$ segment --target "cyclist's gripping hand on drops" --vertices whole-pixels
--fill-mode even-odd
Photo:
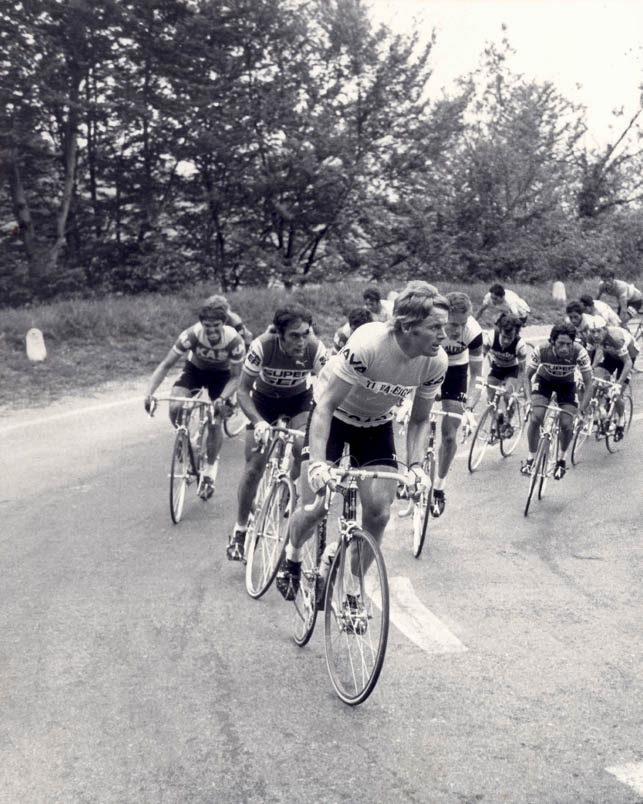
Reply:
[[[307,474],[310,487],[316,493],[321,491],[332,482],[331,476],[328,464],[323,461],[315,461],[310,463]]]
[[[154,398],[152,395],[147,395],[144,400],[144,406],[145,410],[149,415],[153,415],[154,410],[156,406]]]
[[[254,428],[254,439],[257,444],[263,444],[267,443],[270,433],[270,426],[267,421],[262,420],[255,423]]]
[[[412,496],[419,494],[424,489],[428,489],[430,485],[429,479],[422,467],[418,464],[414,464],[407,469],[405,476],[405,481],[407,485],[409,494]]]

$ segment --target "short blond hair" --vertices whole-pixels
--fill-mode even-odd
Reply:
[[[448,313],[449,305],[448,300],[442,295],[433,293],[425,288],[417,288],[407,286],[395,300],[393,311],[393,324],[395,332],[400,332],[403,326],[416,324],[422,321],[433,312],[435,308],[441,309]]]

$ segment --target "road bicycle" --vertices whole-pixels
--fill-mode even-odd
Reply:
[[[280,417],[275,425],[271,426],[269,439],[264,447],[267,457],[265,467],[256,492],[248,522],[244,553],[246,560],[245,582],[248,594],[256,599],[265,594],[276,576],[286,546],[290,519],[296,503],[296,490],[291,475],[294,457],[293,452],[296,439],[304,436],[304,431],[288,428],[288,417]]]
[[[551,394],[550,403],[545,407],[546,413],[541,429],[538,445],[529,476],[529,484],[527,498],[524,510],[524,516],[527,516],[534,492],[537,488],[538,499],[542,499],[545,493],[548,479],[553,475],[558,459],[560,447],[560,418],[561,414],[569,415],[557,405],[557,392]]]
[[[306,645],[312,636],[319,610],[323,610],[326,665],[333,688],[341,700],[350,705],[358,705],[365,701],[374,689],[382,668],[386,651],[389,626],[389,590],[385,563],[380,547],[372,536],[357,522],[359,499],[358,480],[378,478],[405,483],[405,475],[392,471],[344,468],[331,468],[331,476],[336,485],[333,491],[328,488],[307,510],[322,506],[326,514],[303,547],[299,586],[294,601],[293,639],[300,646]],[[343,497],[336,525],[329,522],[329,510],[335,494]]]
[[[164,401],[181,403],[181,408],[175,425],[176,433],[173,446],[169,476],[170,480],[169,489],[170,514],[173,523],[178,524],[182,518],[187,488],[195,483],[197,495],[206,500],[211,496],[204,493],[204,471],[207,464],[207,443],[210,428],[217,425],[218,421],[225,419],[224,409],[225,403],[219,399],[211,402],[205,389],[201,389],[194,397],[173,396],[153,398],[149,413],[152,417],[159,402]],[[218,456],[209,474],[213,484],[218,470],[219,459]]]
[[[523,394],[517,391],[508,392],[507,386],[503,384],[497,385],[492,385],[487,382],[481,382],[482,388],[493,390],[493,395],[479,421],[472,440],[468,458],[468,469],[472,473],[479,467],[488,447],[498,444],[503,457],[507,457],[512,454],[520,440],[527,420],[527,403]]]
[[[605,406],[600,425],[602,434],[605,438],[606,447],[610,453],[614,453],[622,446],[624,438],[630,428],[633,415],[633,401],[629,384],[624,388],[618,383],[612,380],[602,380],[602,378],[594,378],[594,382],[605,388]],[[623,404],[622,419],[617,409],[619,401]],[[622,421],[623,432],[618,433],[617,429]]]
[[[234,438],[244,430],[249,420],[248,419],[239,405],[236,391],[230,396],[228,406],[226,411],[226,415],[223,420],[223,429],[226,435],[230,438]]]
[[[638,313],[627,322],[627,330],[631,333],[635,343],[639,350],[639,355],[633,366],[633,371],[638,373],[643,372],[643,358],[640,353],[643,348],[643,317]]]
[[[465,421],[465,427],[469,421],[465,413],[462,414],[439,410],[432,410],[429,421],[429,434],[422,464],[422,469],[430,481],[429,487],[421,489],[419,493],[410,495],[408,507],[397,514],[401,518],[412,516],[412,529],[411,552],[415,558],[419,558],[422,552],[426,537],[428,533],[431,516],[430,512],[437,460],[437,417],[443,417],[454,418]]]

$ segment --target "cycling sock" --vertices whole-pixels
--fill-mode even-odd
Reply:
[[[535,456],[535,452],[528,451],[528,459],[533,460]]]
[[[301,562],[302,547],[295,547],[289,542],[286,547],[286,558],[294,562]]]
[[[446,477],[441,478],[438,476],[435,480],[433,487],[434,490],[444,490],[444,488],[446,484]]]
[[[241,525],[237,521],[234,526],[234,532],[238,532],[244,534],[246,533],[247,529],[247,524]]]
[[[566,460],[567,455],[568,451],[568,447],[567,449],[560,449],[559,455],[559,459],[564,460]]]

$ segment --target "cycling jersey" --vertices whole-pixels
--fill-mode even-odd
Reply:
[[[237,313],[230,310],[227,315],[225,324],[234,328],[240,335],[247,347],[252,340],[252,334],[245,325],[240,317]]]
[[[441,344],[447,353],[449,366],[464,365],[469,362],[469,350],[475,350],[483,345],[482,330],[478,322],[473,316],[469,316],[462,329],[460,336],[454,339],[448,338]]]
[[[286,354],[280,344],[277,333],[265,333],[252,341],[242,371],[254,378],[253,391],[271,397],[287,397],[299,394],[306,390],[308,379],[311,374],[319,374],[327,359],[325,347],[315,336],[309,335],[302,358],[295,358]]]
[[[611,287],[606,287],[605,281],[601,280],[599,284],[599,293],[606,293],[614,296],[619,299],[624,298],[626,304],[643,299],[643,295],[639,289],[632,283],[628,283],[623,280],[614,279],[611,284]]]
[[[611,306],[601,300],[594,300],[592,314],[602,317],[606,322],[608,326],[620,326],[620,320],[617,314]]]
[[[333,340],[333,347],[336,352],[339,352],[343,346],[344,346],[351,334],[351,330],[350,323],[346,322],[343,326],[336,330]]]
[[[519,335],[509,344],[502,345],[500,341],[500,336],[497,330],[490,330],[483,333],[484,344],[488,350],[488,355],[492,367],[508,368],[518,366],[520,362],[525,361],[527,357],[527,344]]]
[[[508,311],[514,316],[520,319],[526,319],[530,311],[529,305],[518,294],[511,290],[505,289],[503,301],[497,304],[493,301],[491,293],[487,292],[483,298],[482,305],[485,307],[494,307],[500,311]]]
[[[528,367],[536,372],[536,376],[550,382],[574,383],[574,371],[577,366],[583,372],[591,372],[591,361],[585,348],[579,342],[573,342],[570,357],[561,357],[555,353],[553,345],[548,343],[537,346],[533,351],[529,359]]]
[[[605,338],[599,345],[604,353],[619,358],[623,358],[632,351],[631,345],[634,341],[630,332],[622,327],[607,327]]]
[[[359,427],[372,427],[392,419],[392,409],[415,389],[420,398],[434,399],[445,376],[449,358],[441,347],[435,357],[421,356],[410,358],[404,353],[398,344],[392,325],[379,322],[370,322],[361,326],[353,333],[340,353],[332,357],[322,371],[314,393],[317,403],[332,373],[353,386],[333,415],[340,420]]]
[[[226,325],[222,327],[220,339],[216,342],[209,341],[202,324],[198,322],[182,332],[173,346],[173,350],[180,354],[187,354],[187,361],[200,369],[210,371],[228,371],[231,365],[241,363],[245,354],[245,348],[241,338],[234,328]]]

